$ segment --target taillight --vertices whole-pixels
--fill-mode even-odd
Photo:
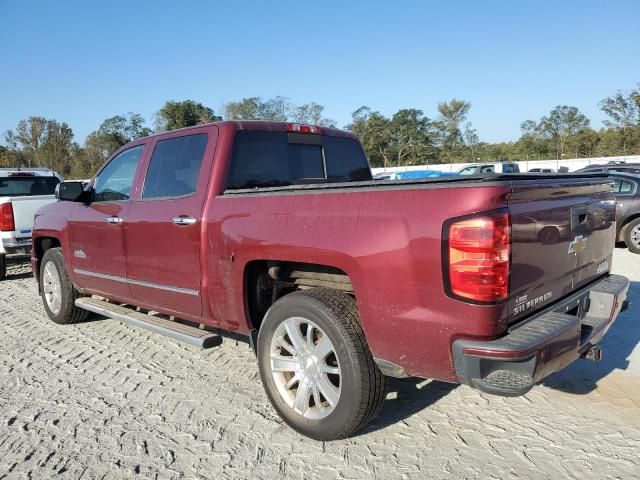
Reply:
[[[455,296],[480,302],[497,302],[506,300],[508,296],[510,261],[510,242],[509,217],[507,213],[500,212],[496,214],[481,214],[475,217],[469,217],[450,223],[447,230],[448,238],[446,248],[446,259],[449,263],[445,267],[445,271],[448,277],[448,290]]]
[[[0,231],[11,231],[15,230],[15,226],[13,208],[11,203],[5,203],[0,206]]]
[[[287,126],[287,131],[289,132],[300,133],[321,134],[321,130],[319,126],[305,124],[295,123],[288,123]]]

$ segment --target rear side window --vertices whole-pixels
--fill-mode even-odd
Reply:
[[[17,177],[0,178],[0,197],[5,196],[26,196],[49,195],[54,195],[56,185],[60,182],[58,178],[53,176],[49,177],[35,176],[15,176]]]
[[[195,193],[208,136],[204,134],[184,136],[158,141],[154,149],[147,172],[143,194],[144,199],[172,198],[191,195]]]
[[[614,193],[625,194],[629,194],[633,192],[633,185],[631,182],[619,179],[615,179],[614,182]]]
[[[363,149],[357,141],[351,138],[261,131],[240,131],[236,134],[233,154],[227,181],[227,188],[232,189],[271,187],[329,182],[343,182],[371,180],[372,176]]]

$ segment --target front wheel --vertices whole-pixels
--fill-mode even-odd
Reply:
[[[625,243],[628,249],[633,253],[640,254],[640,218],[631,221],[626,227],[625,232]]]
[[[75,289],[68,275],[64,260],[64,256],[60,248],[51,248],[44,253],[40,268],[40,281],[41,295],[44,307],[50,319],[54,322],[60,324],[71,324],[80,322],[86,319],[89,312],[75,306],[75,300],[83,295]]]
[[[268,311],[259,332],[258,343],[258,356],[261,379],[271,403],[285,422],[298,432],[317,440],[333,440],[347,437],[370,422],[381,408],[385,395],[386,379],[374,362],[359,322],[356,302],[352,297],[344,293],[327,289],[310,289],[289,294],[276,302]]]

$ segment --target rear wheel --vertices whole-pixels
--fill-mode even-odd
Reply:
[[[640,254],[640,218],[639,218],[632,221],[626,226],[625,231],[625,243],[628,249],[633,253]]]
[[[6,259],[6,255],[4,254],[0,254],[0,281],[4,280],[6,278],[7,268]]]
[[[89,312],[75,306],[75,300],[83,296],[73,285],[68,275],[63,254],[60,248],[51,248],[44,253],[40,268],[40,279],[41,295],[44,307],[50,319],[56,323],[61,324],[71,324],[80,322],[86,319]]]
[[[384,400],[386,380],[374,362],[359,322],[356,302],[352,297],[344,293],[327,289],[310,289],[289,294],[278,301],[269,309],[261,326],[258,339],[258,356],[261,378],[269,399],[284,421],[300,433],[318,440],[333,440],[347,437],[370,422],[378,412]]]
[[[539,234],[539,239],[540,243],[547,245],[553,244],[558,242],[560,237],[559,230],[555,227],[544,227]]]

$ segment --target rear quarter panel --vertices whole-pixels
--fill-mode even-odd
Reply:
[[[462,186],[448,186],[443,183],[427,187],[423,185],[376,188],[348,189],[291,193],[287,192],[221,195],[214,198],[206,216],[207,240],[211,253],[208,258],[208,294],[212,317],[223,327],[244,332],[250,328],[245,314],[243,292],[245,266],[253,260],[280,260],[304,262],[333,266],[347,272],[353,284],[367,341],[375,357],[391,361],[405,368],[408,374],[450,381],[456,380],[451,364],[450,345],[456,336],[483,337],[497,334],[506,328],[505,306],[501,305],[485,306],[471,305],[447,297],[444,292],[441,259],[443,222],[452,217],[504,207],[509,187],[505,184]]]

